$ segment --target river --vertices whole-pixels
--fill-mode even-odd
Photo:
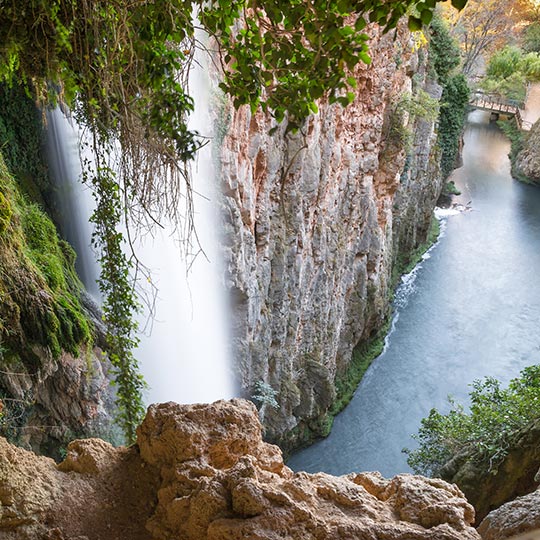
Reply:
[[[416,433],[422,419],[434,406],[445,413],[449,408],[447,395],[466,403],[469,383],[478,378],[493,376],[506,383],[524,367],[540,362],[540,333],[538,329],[540,310],[540,188],[519,183],[511,178],[508,157],[509,143],[496,126],[487,124],[486,113],[472,112],[464,136],[463,167],[455,171],[453,178],[462,190],[461,200],[470,208],[462,213],[442,218],[442,233],[438,242],[411,275],[405,276],[397,293],[393,326],[384,352],[369,368],[349,406],[337,416],[330,436],[295,454],[287,464],[295,470],[322,471],[337,475],[356,471],[377,470],[386,476],[410,471],[401,448],[416,446],[411,434]]]

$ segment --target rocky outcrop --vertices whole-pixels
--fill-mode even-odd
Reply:
[[[475,508],[478,523],[491,511],[512,500],[519,496],[532,492],[539,486],[540,477],[537,473],[540,463],[540,423],[536,422],[516,437],[515,442],[511,448],[507,449],[507,454],[501,463],[494,470],[487,472],[485,466],[477,465],[466,453],[457,455],[440,470],[442,478],[458,485]]]
[[[204,405],[182,406],[171,403],[151,406],[138,432],[137,445],[129,449],[115,449],[102,441],[95,439],[71,442],[66,459],[58,468],[51,459],[37,457],[0,439],[0,536],[6,540],[72,540],[84,538],[88,540],[168,540],[174,538],[193,540],[273,539],[310,540],[370,539],[387,540],[479,540],[477,533],[470,525],[475,513],[457,488],[442,481],[403,474],[387,481],[376,473],[352,474],[338,478],[323,474],[294,473],[284,465],[279,449],[262,441],[257,411],[251,403],[240,400]]]
[[[3,392],[2,407],[0,414],[0,428],[19,444],[38,452],[58,459],[65,444],[75,436],[82,436],[92,433],[112,437],[110,412],[114,407],[112,391],[102,350],[96,347],[77,356],[64,352],[57,358],[53,358],[49,351],[35,347],[35,351],[41,360],[39,368],[31,374],[22,366],[12,371],[1,371],[1,387]]]
[[[517,156],[514,166],[519,176],[524,176],[529,181],[536,183],[540,183],[540,121],[537,121],[532,127],[529,133],[526,135],[523,148]]]
[[[531,540],[540,538],[540,490],[514,500],[489,513],[479,526],[478,530],[483,540],[503,540],[511,538],[515,535],[527,532],[531,532],[530,539]],[[532,532],[536,532],[533,536]]]
[[[216,121],[223,136],[218,142],[226,230],[224,241],[229,287],[232,293],[234,342],[233,352],[244,392],[252,396],[256,383],[263,382],[277,392],[278,410],[263,404],[261,412],[268,439],[288,447],[320,433],[324,417],[336,398],[335,380],[347,376],[353,349],[376,334],[388,316],[392,268],[399,251],[406,257],[406,252],[425,240],[433,208],[441,188],[431,144],[434,140],[433,123],[423,122],[413,143],[417,152],[408,153],[403,142],[393,142],[390,131],[401,94],[411,92],[413,72],[420,85],[424,84],[409,33],[402,31],[396,38],[373,28],[370,49],[373,64],[358,66],[354,73],[357,82],[356,99],[348,108],[320,103],[319,113],[309,118],[302,130],[294,136],[279,125],[276,135],[268,135],[274,123],[259,111],[253,115],[244,107],[237,111],[223,103]],[[406,128],[412,131],[413,120],[405,116]]]

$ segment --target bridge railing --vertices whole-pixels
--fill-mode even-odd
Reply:
[[[499,106],[505,110],[516,109],[524,108],[524,104],[518,100],[508,99],[499,94],[487,94],[481,91],[477,91],[473,93],[470,102],[471,105],[481,104],[488,105]]]

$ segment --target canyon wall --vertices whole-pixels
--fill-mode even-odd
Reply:
[[[540,121],[537,121],[532,127],[530,131],[525,136],[522,150],[518,154],[514,165],[519,175],[528,181],[536,184],[540,183]]]
[[[440,97],[440,87],[427,81],[425,65],[419,65],[419,55],[408,30],[383,36],[379,29],[371,29],[371,66],[359,65],[353,73],[358,83],[355,100],[348,108],[320,103],[318,115],[311,116],[298,134],[287,133],[284,125],[271,137],[268,132],[275,124],[259,111],[253,115],[244,107],[237,111],[223,102],[215,119],[221,134],[216,148],[223,188],[226,228],[223,240],[229,287],[232,293],[234,345],[233,350],[242,389],[248,397],[262,384],[270,395],[274,393],[280,408],[262,402],[261,414],[268,439],[290,448],[326,431],[328,411],[336,400],[336,381],[347,376],[354,348],[375,336],[388,317],[393,268],[425,240],[432,218],[432,211],[441,188],[433,123],[399,111],[401,96],[420,86],[436,97]]]

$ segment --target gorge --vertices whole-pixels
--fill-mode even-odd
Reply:
[[[447,395],[451,395],[458,403],[467,403],[468,386],[464,382],[491,376],[507,383],[525,367],[537,363],[540,347],[535,315],[540,309],[540,292],[534,272],[540,252],[540,193],[536,187],[518,183],[510,177],[509,142],[496,125],[489,123],[489,114],[477,111],[470,114],[464,137],[463,166],[455,171],[453,178],[460,191],[460,210],[443,218],[443,231],[437,244],[429,251],[425,260],[403,282],[396,294],[396,313],[386,349],[367,372],[351,404],[337,418],[330,436],[296,455],[289,463],[294,469],[342,474],[355,470],[377,470],[388,476],[409,470],[402,448],[414,446],[411,436],[432,407],[448,411]]]
[[[13,46],[0,54],[0,78],[29,77],[30,87],[1,87],[0,132],[5,163],[0,160],[0,346],[0,428],[9,441],[0,438],[0,538],[60,540],[286,538],[477,539],[507,528],[513,534],[535,527],[522,508],[534,503],[540,459],[536,424],[518,433],[517,448],[494,448],[506,458],[478,476],[467,453],[446,454],[444,477],[458,484],[410,475],[402,450],[432,407],[447,412],[446,393],[467,404],[467,384],[488,375],[506,384],[538,359],[536,323],[540,300],[535,271],[539,262],[540,204],[539,188],[512,181],[509,162],[535,180],[538,122],[527,137],[503,126],[513,144],[481,113],[471,113],[460,145],[469,90],[460,68],[460,49],[434,3],[416,2],[405,23],[403,2],[370,4],[365,13],[356,13],[346,0],[320,6],[253,4],[247,16],[240,3],[200,3],[199,20],[193,19],[191,3],[146,2],[108,7],[71,19],[70,6],[60,0],[60,11],[31,5],[55,28],[32,27],[32,39],[43,45],[28,55],[18,18],[4,35],[9,10],[0,11],[0,37]],[[85,183],[95,193],[93,244],[101,265],[100,292],[91,289],[92,250],[73,233],[88,222],[77,172],[61,135],[70,129],[58,109],[49,113],[49,174],[37,156],[42,121],[28,94],[38,100],[67,101],[89,134],[93,155],[86,164]],[[155,314],[151,339],[136,336],[136,293],[143,289]],[[460,189],[459,206],[432,214],[439,197]],[[40,87],[42,64],[64,79],[65,87]],[[524,493],[528,497],[513,510],[487,515],[494,508]],[[56,192],[66,183],[76,190],[70,201],[59,201]],[[193,235],[179,248],[177,232],[195,224]],[[221,215],[216,222],[203,216],[208,199]],[[208,402],[237,395],[243,398],[189,406],[163,402]],[[13,446],[12,442],[55,458],[60,464]],[[204,41],[195,26],[205,27],[217,41]],[[473,490],[490,492],[491,500],[480,500]],[[195,83],[194,72],[205,72],[206,82]],[[211,292],[225,287],[228,297],[224,300]],[[524,56],[523,65],[530,67],[537,57]],[[189,325],[197,311],[198,329]],[[205,67],[197,49],[211,62]]]

